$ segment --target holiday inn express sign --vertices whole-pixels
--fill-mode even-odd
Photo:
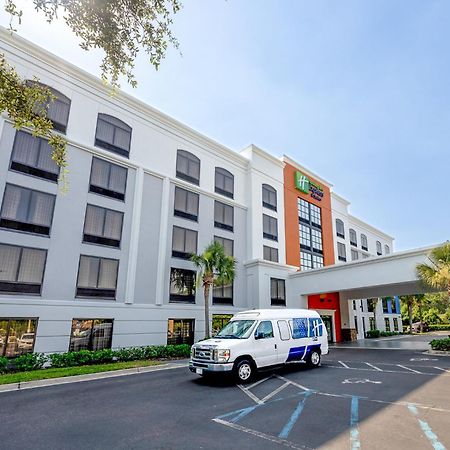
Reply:
[[[317,199],[315,200],[321,201],[323,197],[323,188],[319,185],[310,180],[306,175],[299,171],[295,171],[295,188],[306,194],[310,194],[312,198]]]

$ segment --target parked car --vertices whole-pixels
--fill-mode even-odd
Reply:
[[[34,333],[24,333],[18,341],[18,348],[21,350],[31,350],[33,346],[34,338]]]
[[[428,332],[429,330],[429,328],[428,323],[424,322],[417,322],[412,324],[412,331],[417,333],[421,331],[421,323],[422,325],[422,331],[424,332]]]
[[[321,356],[328,353],[328,340],[326,328],[320,316],[316,311],[303,309],[263,310],[244,311],[235,315],[231,320],[214,338],[202,341],[192,346],[191,358],[189,366],[191,371],[202,376],[207,374],[228,372],[235,375],[239,382],[248,382],[258,369],[279,366],[289,363],[306,363],[312,367],[320,366]]]

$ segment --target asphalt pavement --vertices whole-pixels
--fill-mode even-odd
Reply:
[[[205,379],[189,372],[186,367],[168,370],[5,393],[0,393],[0,448],[10,450],[27,448],[38,449],[225,449],[248,448],[268,449],[287,448],[301,449],[318,448],[347,449],[444,449],[450,447],[450,358],[425,354],[421,351],[412,350],[350,349],[332,349],[320,368],[310,369],[298,365],[275,371],[261,373],[250,385],[238,386],[229,378]]]

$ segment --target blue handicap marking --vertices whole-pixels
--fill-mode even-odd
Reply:
[[[312,392],[305,392],[304,396],[299,402],[296,408],[292,414],[290,418],[279,435],[280,438],[286,439],[300,416],[304,408],[306,400],[310,396]]]
[[[350,435],[351,449],[354,450],[360,449],[361,445],[358,425],[359,419],[359,398],[356,396],[352,396],[351,405],[350,429]]]
[[[428,439],[435,450],[445,450],[445,446],[439,441],[437,436],[432,430],[428,423],[426,421],[422,420],[418,417],[418,411],[415,405],[411,403],[408,406],[408,408],[413,415],[416,416],[421,428],[425,435]]]

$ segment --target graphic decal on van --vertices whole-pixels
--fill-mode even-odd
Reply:
[[[301,361],[305,359],[313,350],[320,351],[321,344],[314,344],[316,345],[305,346],[295,347],[290,349],[289,352],[286,362],[297,361]]]

